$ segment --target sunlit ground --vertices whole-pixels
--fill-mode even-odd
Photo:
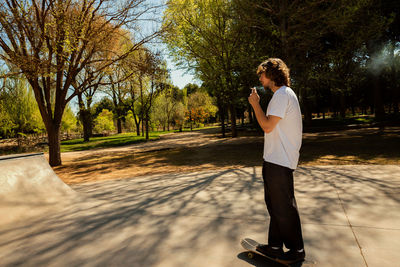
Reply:
[[[105,180],[117,178],[125,178],[143,175],[162,173],[187,172],[199,171],[209,169],[225,169],[260,166],[262,163],[263,137],[258,135],[254,136],[244,136],[237,138],[221,138],[217,128],[189,133],[171,134],[161,140],[138,144],[132,146],[62,154],[63,166],[55,168],[56,173],[67,183],[77,183],[95,180]],[[378,128],[363,129],[304,134],[299,165],[329,165],[400,164],[400,127],[387,127],[383,132]]]

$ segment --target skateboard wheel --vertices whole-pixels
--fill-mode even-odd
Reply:
[[[248,252],[247,257],[250,259],[254,258],[254,254],[252,252]]]

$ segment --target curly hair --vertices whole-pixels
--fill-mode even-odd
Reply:
[[[290,70],[284,62],[284,61],[278,58],[270,58],[260,64],[257,69],[257,75],[262,75],[260,74],[265,73],[266,77],[274,81],[276,86],[290,86]]]

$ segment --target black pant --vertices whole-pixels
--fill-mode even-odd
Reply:
[[[264,161],[262,173],[264,182],[264,189],[266,206],[270,215],[270,222],[269,229],[268,244],[275,247],[282,247],[284,243],[287,249],[302,249],[304,245],[303,240],[300,219],[294,194],[293,171],[292,169]]]

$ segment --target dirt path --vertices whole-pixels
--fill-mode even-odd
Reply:
[[[235,138],[219,138],[219,129],[207,129],[199,131],[163,135],[160,140],[136,144],[123,147],[64,153],[62,155],[63,165],[54,169],[59,177],[69,184],[101,180],[124,178],[150,174],[200,171],[208,169],[225,169],[257,166],[262,164],[263,140],[263,135],[252,136],[244,132],[240,133],[241,137]],[[300,161],[300,165],[373,164],[400,164],[400,127],[391,127],[382,132],[375,128],[318,133],[304,134]]]
[[[54,168],[57,174],[66,183],[71,184],[99,180],[105,180],[119,178],[125,178],[149,174],[199,171],[207,169],[220,169],[249,166],[256,159],[260,162],[263,143],[263,136],[248,136],[236,138],[219,138],[219,129],[207,129],[199,131],[180,133],[167,134],[162,136],[160,140],[146,142],[122,147],[73,152],[62,153],[63,166]],[[243,155],[244,150],[246,150],[245,154],[249,154],[250,158],[243,160],[243,163],[237,162],[239,152]],[[256,157],[250,154],[257,150]],[[251,146],[251,150],[243,149],[247,146]]]

